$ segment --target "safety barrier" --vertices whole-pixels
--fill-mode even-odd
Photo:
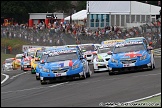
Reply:
[[[155,56],[161,56],[161,48],[157,48],[159,49],[154,49],[153,51]]]

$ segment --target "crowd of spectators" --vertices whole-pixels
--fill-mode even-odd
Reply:
[[[46,45],[58,45],[71,44],[90,43],[101,43],[101,41],[115,39],[125,39],[131,37],[138,37],[142,36],[146,38],[149,41],[153,41],[155,47],[160,47],[156,45],[161,45],[161,25],[155,23],[145,24],[147,25],[142,25],[139,27],[125,28],[121,28],[115,25],[116,26],[107,26],[104,28],[98,28],[94,30],[91,29],[86,27],[86,26],[73,23],[74,24],[70,24],[67,22],[59,22],[57,21],[52,24],[50,23],[47,25],[43,22],[40,23],[35,25],[31,28],[29,28],[27,24],[21,24],[19,25],[17,24],[6,27],[1,27],[1,37],[16,38],[20,38],[31,42],[31,44]]]

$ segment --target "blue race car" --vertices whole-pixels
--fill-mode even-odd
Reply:
[[[41,61],[43,61],[41,60],[46,61],[48,54],[54,51],[55,51],[56,48],[47,48],[42,54],[40,58],[40,62]],[[39,80],[40,78],[40,71],[42,68],[44,64],[45,63],[41,63],[39,62],[37,66],[36,67],[36,80]]]
[[[127,41],[120,43],[119,43],[115,45],[113,50],[111,59],[108,62],[109,71],[109,75],[110,75],[121,72],[126,71],[141,70],[145,69],[149,69],[151,70],[155,68],[155,62],[153,53],[151,53],[151,51],[142,41],[138,40],[130,40],[132,41]]]
[[[91,72],[88,63],[85,58],[84,59],[80,51],[76,48],[61,48],[63,49],[59,49],[52,53],[48,54],[46,61],[39,61],[44,65],[40,71],[40,80],[41,84],[44,84],[53,81],[57,81],[63,79],[70,80],[74,78],[75,77],[83,78],[84,79],[91,76],[92,73]]]

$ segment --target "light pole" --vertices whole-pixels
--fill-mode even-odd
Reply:
[[[88,21],[87,26],[90,27],[90,18],[89,5],[89,1],[87,1],[88,10],[87,11],[87,23]]]

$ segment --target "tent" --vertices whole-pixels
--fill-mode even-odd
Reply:
[[[156,6],[148,4],[135,1],[87,1],[87,11],[89,7],[89,11],[92,14],[99,14],[97,13],[103,14],[107,13],[112,14],[132,14],[136,15],[134,14],[143,15],[158,15],[161,8],[160,6]],[[89,3],[89,6],[88,5]]]
[[[85,20],[83,19],[87,18],[87,10],[82,10],[72,15],[72,20]],[[70,20],[70,16],[67,17],[63,19],[66,20],[64,21]]]

